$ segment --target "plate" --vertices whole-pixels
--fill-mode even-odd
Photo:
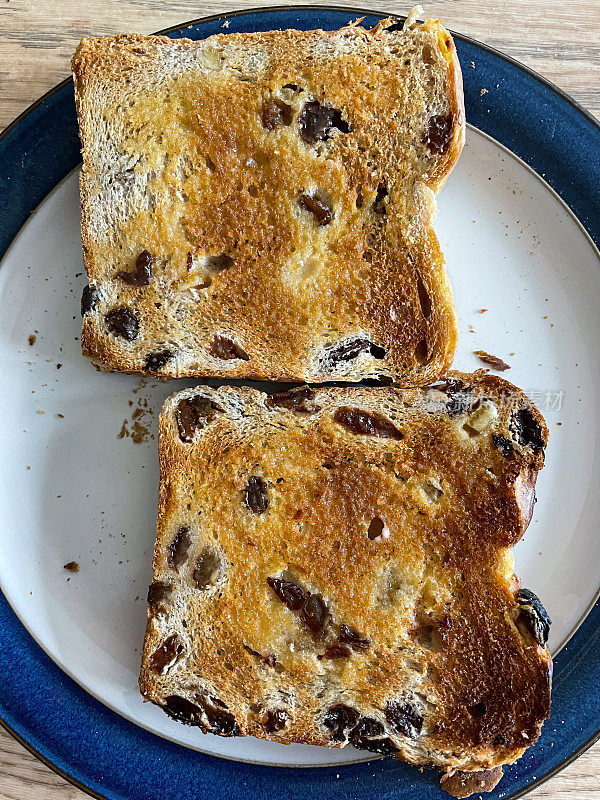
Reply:
[[[387,760],[374,760],[359,751],[278,745],[253,739],[221,739],[178,725],[153,706],[141,703],[137,680],[154,535],[157,484],[156,433],[158,412],[166,395],[197,380],[158,383],[131,376],[98,374],[81,356],[79,302],[83,284],[77,186],[78,142],[70,81],[58,87],[16,121],[1,137],[0,267],[0,437],[5,455],[0,472],[0,668],[7,677],[0,687],[0,712],[6,727],[49,764],[85,790],[104,798],[260,797],[385,797],[442,798],[436,775]],[[539,741],[507,774],[492,797],[515,797],[557,770],[598,735],[600,687],[600,540],[597,536],[597,498],[600,493],[598,375],[600,282],[598,243],[600,238],[599,133],[596,122],[557,90],[516,63],[469,40],[457,36],[470,127],[463,156],[440,197],[436,228],[446,257],[461,322],[460,343],[455,364],[466,371],[481,366],[472,350],[484,349],[510,362],[509,378],[529,392],[547,418],[551,435],[533,523],[515,550],[518,575],[542,597],[554,621],[550,646],[555,655],[554,709]],[[268,30],[274,28],[336,28],[357,17],[359,11],[309,7],[248,12],[189,23],[168,35],[198,38],[220,31]],[[71,560],[80,564],[76,574],[63,569]]]

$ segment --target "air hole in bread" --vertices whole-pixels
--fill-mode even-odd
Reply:
[[[259,192],[257,187],[253,184],[248,187],[248,193],[251,197],[256,198],[259,196]]]
[[[380,215],[386,215],[386,205],[385,200],[388,195],[388,191],[387,186],[385,182],[380,182],[377,188],[376,196],[373,204],[372,209],[373,213]]]
[[[430,64],[434,63],[435,59],[435,55],[430,45],[427,44],[422,47],[421,54],[422,61],[426,64]]]
[[[422,485],[422,490],[429,500],[433,502],[439,502],[439,501],[443,494],[443,490],[437,481],[433,480],[430,480]]]
[[[234,263],[234,259],[229,255],[225,253],[221,253],[223,254],[207,256],[204,263],[204,267],[212,273],[216,273],[231,268]]]
[[[373,541],[380,541],[389,538],[389,530],[383,520],[379,517],[374,517],[369,524],[367,532],[368,538]]]
[[[417,273],[417,287],[420,305],[422,313],[425,319],[428,319],[431,313],[432,308],[432,304],[430,296],[424,284],[420,274]]]
[[[216,170],[216,166],[215,164],[209,156],[205,156],[205,162],[207,167],[210,172],[214,172]]]
[[[427,339],[425,338],[419,342],[415,348],[414,354],[416,359],[418,363],[422,366],[426,365],[428,362],[428,346]]]
[[[356,198],[355,204],[357,209],[360,210],[363,206],[364,200],[363,196],[361,192],[358,192]]]
[[[442,645],[442,641],[438,631],[434,625],[421,625],[414,633],[414,638],[417,643],[423,647],[433,652],[439,652]]]

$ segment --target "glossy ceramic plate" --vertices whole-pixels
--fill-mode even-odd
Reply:
[[[77,180],[79,153],[71,82],[59,86],[14,123],[0,138],[0,417],[0,587],[0,713],[6,726],[51,766],[94,795],[113,799],[250,798],[443,798],[436,774],[352,750],[279,745],[252,739],[221,739],[180,725],[140,699],[137,680],[154,535],[157,483],[156,435],[158,412],[167,394],[198,381],[150,382],[131,376],[98,374],[81,356],[79,301],[83,285]],[[539,742],[507,774],[492,797],[516,797],[564,765],[598,735],[600,712],[600,539],[596,533],[600,484],[599,412],[600,294],[600,201],[599,130],[596,122],[557,90],[513,61],[459,36],[456,41],[463,68],[469,129],[463,157],[440,197],[436,228],[447,260],[461,322],[456,366],[467,371],[481,366],[472,351],[483,348],[511,364],[507,377],[528,391],[546,417],[551,434],[534,520],[515,553],[521,580],[541,596],[554,622],[549,646],[556,656],[553,711]],[[336,28],[359,16],[356,10],[308,8],[266,10],[194,22],[168,34],[200,39],[212,33],[287,28]],[[63,570],[73,560],[80,566],[77,574]]]

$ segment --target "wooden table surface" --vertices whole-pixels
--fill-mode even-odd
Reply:
[[[197,2],[193,0],[25,0],[0,0],[0,130],[37,98],[69,74],[69,61],[75,45],[83,36],[135,31],[146,33],[206,15],[270,4],[262,0],[247,2]],[[600,118],[600,0],[581,0],[577,3],[557,0],[443,0],[427,5],[427,15],[439,16],[447,27],[485,42],[513,56],[552,80]],[[5,732],[0,729],[0,800],[84,800],[86,795],[56,775],[27,752]],[[531,800],[600,800],[600,742],[562,772],[530,794]],[[374,3],[345,1],[342,6],[368,6],[392,13],[406,13],[411,4],[378,0]]]

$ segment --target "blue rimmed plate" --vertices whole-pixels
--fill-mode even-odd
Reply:
[[[144,593],[149,580],[157,482],[155,448],[156,414],[165,396],[185,382],[156,385],[128,376],[98,374],[80,357],[78,301],[83,284],[76,175],[79,147],[70,80],[56,88],[20,117],[0,138],[0,343],[0,435],[4,457],[0,471],[0,670],[0,712],[5,726],[55,770],[97,797],[134,800],[197,798],[348,798],[443,798],[435,776],[389,760],[366,760],[364,753],[205,737],[170,720],[138,697],[136,679],[144,622]],[[511,365],[510,378],[528,391],[548,419],[552,434],[534,522],[516,551],[518,573],[542,596],[554,620],[551,647],[556,654],[553,712],[540,740],[517,765],[510,767],[493,797],[515,798],[556,771],[596,738],[600,724],[600,541],[596,535],[597,499],[600,494],[598,376],[600,279],[597,245],[600,240],[600,136],[597,123],[559,91],[518,64],[468,39],[455,37],[464,75],[467,118],[471,126],[463,158],[441,196],[437,230],[447,259],[461,320],[461,344],[455,363],[465,370],[479,366],[471,351],[480,348],[504,357]],[[336,28],[356,18],[361,11],[302,6],[249,12],[197,21],[168,33],[200,39],[213,33],[284,28]],[[62,570],[70,560],[80,563],[78,574]],[[380,16],[367,13],[364,25],[374,24]]]

